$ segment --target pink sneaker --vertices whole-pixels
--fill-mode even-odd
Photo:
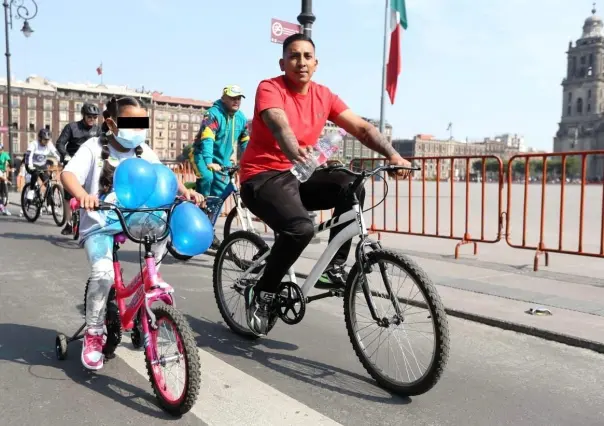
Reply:
[[[100,370],[103,366],[103,353],[102,353],[104,341],[104,337],[103,328],[89,328],[84,335],[83,342],[81,359],[84,367],[91,370]]]

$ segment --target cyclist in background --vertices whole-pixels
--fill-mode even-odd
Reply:
[[[189,159],[197,178],[196,183],[196,190],[205,197],[210,196],[220,196],[229,182],[229,177],[225,174],[219,173],[223,167],[230,167],[236,162],[235,145],[238,144],[242,153],[245,149],[249,140],[249,134],[246,116],[240,111],[241,99],[245,97],[239,86],[230,84],[223,89],[222,95],[205,114],[189,155]],[[216,248],[220,243],[215,235],[212,248]]]
[[[38,134],[38,140],[31,142],[28,147],[24,161],[26,170],[31,176],[31,188],[39,178],[42,182],[39,193],[44,194],[45,190],[45,185],[50,181],[50,176],[47,170],[48,166],[49,157],[54,157],[60,161],[60,154],[50,140],[51,138],[50,131],[46,129],[41,129]],[[27,195],[27,199],[33,200],[34,196],[34,191],[30,189]],[[46,206],[46,212],[48,213],[48,206]]]
[[[3,143],[0,142],[0,185],[2,185],[2,191],[6,191],[6,195],[8,196],[8,185],[10,182],[11,160],[10,156],[4,149]],[[8,209],[8,198],[5,206],[3,203],[3,197],[0,201],[0,214],[7,215],[11,215]],[[0,194],[0,196],[4,197],[4,194]]]
[[[65,166],[78,150],[80,146],[90,138],[99,136],[100,131],[98,124],[98,118],[100,111],[97,105],[90,103],[86,103],[81,107],[82,120],[75,122],[71,122],[64,127],[57,141],[57,149],[61,156],[60,162]],[[66,224],[64,228],[61,232],[62,235],[69,235],[73,233],[72,224],[72,213],[70,208],[65,208]],[[66,206],[72,197],[66,190],[65,194]]]

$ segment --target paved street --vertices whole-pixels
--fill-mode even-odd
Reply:
[[[604,412],[602,355],[450,317],[452,353],[445,375],[437,387],[425,395],[403,399],[378,388],[359,363],[347,338],[340,299],[313,301],[302,324],[290,326],[280,323],[267,338],[253,344],[238,338],[223,324],[211,290],[211,256],[202,256],[184,264],[167,257],[162,269],[164,278],[176,287],[178,307],[187,315],[196,334],[202,361],[202,395],[193,411],[172,424],[214,424],[218,425],[265,424],[422,425],[601,425]],[[54,359],[54,338],[57,331],[73,331],[80,324],[83,287],[88,267],[84,253],[70,239],[63,237],[48,215],[33,225],[16,216],[0,218],[0,296],[0,374],[2,425],[102,424],[162,425],[168,418],[155,406],[149,383],[143,373],[143,353],[132,349],[128,341],[98,375],[83,371],[79,359],[80,343],[71,346],[68,360],[60,362]],[[138,249],[130,243],[122,250],[127,275],[136,269]]]

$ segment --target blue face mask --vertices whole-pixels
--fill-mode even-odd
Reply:
[[[130,149],[134,149],[144,143],[146,139],[147,135],[147,129],[141,129],[137,130],[133,129],[119,129],[118,133],[114,138],[125,148]]]

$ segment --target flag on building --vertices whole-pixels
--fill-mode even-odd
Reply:
[[[102,75],[103,71],[102,66],[102,62],[97,68],[96,70],[98,75]]]
[[[402,31],[407,29],[407,17],[406,13],[405,0],[390,0],[391,23],[390,26],[391,31],[390,38],[390,50],[387,64],[386,81],[386,90],[390,98],[391,104],[394,104],[398,78],[401,70],[401,41]]]

